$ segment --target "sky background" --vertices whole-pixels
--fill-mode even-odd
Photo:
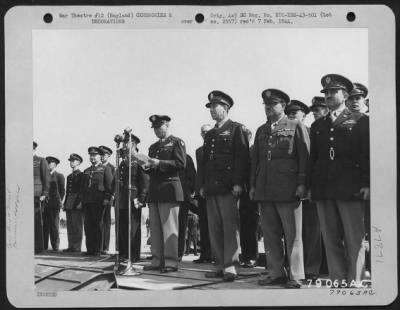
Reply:
[[[278,88],[288,93],[290,97],[311,105],[312,97],[321,95],[321,77],[328,73],[337,73],[368,86],[368,29],[275,28],[271,29],[208,29],[194,30],[174,29],[86,30],[33,30],[34,139],[39,145],[37,152],[40,156],[55,156],[61,160],[58,170],[66,176],[70,171],[68,157],[70,153],[79,153],[84,159],[82,170],[89,165],[87,150],[89,146],[107,145],[115,150],[114,136],[129,126],[142,141],[139,145],[139,151],[147,154],[149,146],[157,141],[148,118],[153,114],[168,114],[171,118],[171,133],[185,141],[188,154],[194,158],[195,151],[202,143],[200,128],[205,123],[214,124],[206,107],[208,93],[213,90],[222,90],[233,97],[234,105],[229,114],[231,119],[245,125],[253,132],[266,121],[261,95],[262,90],[269,88]],[[306,124],[312,124],[312,115],[307,115]],[[115,164],[115,156],[110,159]]]

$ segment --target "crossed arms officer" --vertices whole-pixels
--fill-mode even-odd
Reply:
[[[248,177],[249,147],[248,138],[242,124],[233,121],[228,118],[228,113],[234,102],[230,96],[220,91],[212,91],[208,96],[209,101],[206,105],[210,110],[211,116],[216,122],[216,126],[205,134],[204,145],[203,164],[198,167],[203,171],[199,171],[200,195],[206,198],[207,211],[211,249],[216,265],[216,270],[206,273],[206,277],[220,277],[227,281],[234,281],[237,275],[236,267],[239,263],[240,236],[239,231],[240,222],[239,218],[238,201]]]
[[[143,167],[148,170],[150,177],[150,186],[148,199],[149,205],[150,229],[151,241],[152,261],[151,265],[145,266],[144,269],[149,270],[159,269],[163,273],[178,271],[178,223],[179,205],[184,201],[184,197],[181,182],[179,178],[179,171],[185,168],[186,164],[186,151],[184,142],[180,139],[170,134],[169,127],[170,117],[165,115],[152,115],[149,119],[154,129],[155,134],[160,140],[150,146],[149,151],[150,162]]]
[[[88,150],[90,161],[92,165],[83,172],[81,187],[81,196],[84,213],[84,227],[86,238],[86,244],[87,252],[83,255],[92,255],[99,256],[101,253],[103,242],[103,220],[105,208],[111,204],[111,199],[113,194],[112,185],[113,176],[110,167],[103,165],[100,160],[100,151],[98,147],[89,147]]]
[[[48,164],[46,160],[42,157],[36,156],[36,149],[38,145],[36,142],[33,142],[33,165],[34,187],[34,212],[35,210],[34,219],[34,248],[35,254],[42,252],[44,250],[43,231],[43,220],[42,215],[43,209],[41,205],[46,199],[48,197],[50,185],[50,177],[49,173]]]
[[[306,175],[309,156],[309,137],[306,128],[301,121],[288,119],[283,110],[290,100],[288,94],[276,89],[268,89],[262,92],[262,96],[268,121],[257,130],[252,154],[251,183],[250,198],[259,201],[261,212],[261,226],[263,230],[266,257],[269,274],[267,278],[258,281],[260,285],[286,284],[287,288],[297,288],[301,286],[300,280],[304,278],[303,248],[302,241],[302,207],[299,198],[303,198],[306,193]],[[289,282],[287,278],[287,272],[284,267],[284,254],[282,240],[282,233],[285,237],[290,269]]]
[[[369,171],[369,119],[366,115],[348,110],[345,105],[348,94],[353,89],[353,84],[345,77],[335,74],[328,74],[322,78],[321,82],[326,103],[330,111],[329,115],[314,122],[311,127],[310,137],[311,141],[309,182],[311,187],[311,197],[316,204],[326,251],[330,280],[348,281],[349,286],[353,280],[360,282],[364,267],[365,254],[362,247],[362,242],[365,230],[364,225],[365,199],[369,199],[370,176]]]

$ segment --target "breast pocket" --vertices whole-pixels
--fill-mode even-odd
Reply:
[[[287,150],[291,148],[291,144],[295,133],[295,130],[282,130],[275,133],[275,144],[277,148],[283,149]]]
[[[168,147],[164,147],[160,149],[159,154],[159,158],[162,159],[167,159],[165,160],[171,159],[173,151],[173,146],[166,146]]]
[[[217,145],[217,152],[222,154],[226,154],[231,152],[232,148],[233,141],[231,136],[220,136],[222,137],[217,137],[216,141]]]

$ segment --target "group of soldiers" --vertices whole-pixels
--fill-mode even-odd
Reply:
[[[121,149],[121,160],[116,170],[107,162],[112,150],[104,146],[88,148],[91,166],[80,173],[81,156],[72,153],[69,159],[73,171],[67,178],[67,188],[63,207],[67,213],[68,251],[80,251],[83,226],[86,238],[87,255],[98,255],[107,251],[109,240],[108,218],[113,199],[116,180],[115,175],[119,176],[119,249],[121,257],[128,257],[128,203],[131,196],[132,212],[131,223],[132,257],[139,258],[141,241],[136,238],[140,230],[141,208],[148,205],[149,210],[151,245],[151,264],[145,265],[144,270],[158,270],[163,273],[176,272],[185,249],[185,233],[190,212],[198,213],[200,232],[200,256],[194,263],[214,263],[214,270],[205,273],[206,278],[220,278],[226,281],[236,281],[239,266],[254,268],[258,255],[258,222],[262,227],[268,275],[257,283],[263,286],[282,284],[289,288],[300,288],[304,279],[316,280],[320,273],[322,245],[325,251],[330,279],[348,283],[362,281],[365,275],[365,251],[363,244],[368,234],[370,189],[368,88],[337,74],[328,74],[321,79],[323,97],[314,96],[311,107],[277,89],[266,89],[261,93],[267,121],[258,128],[252,145],[252,133],[243,125],[228,118],[235,101],[223,91],[212,91],[208,96],[207,107],[216,125],[202,125],[201,132],[204,142],[196,151],[197,173],[192,158],[186,154],[185,142],[170,133],[169,126],[171,118],[165,115],[152,115],[149,119],[158,141],[150,146],[147,160],[139,159],[137,146],[141,140],[130,132]],[[59,240],[54,233],[65,191],[63,177],[54,170],[59,160],[48,156],[47,161],[34,155],[35,193],[35,212],[40,213],[42,202],[47,200],[43,213],[44,248],[46,249],[49,235],[53,249],[58,249]],[[305,117],[312,110],[315,121],[309,129],[304,124]],[[44,185],[48,167],[50,171],[50,186]],[[35,243],[36,250],[41,251],[39,243]]]

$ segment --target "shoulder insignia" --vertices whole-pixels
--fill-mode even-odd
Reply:
[[[185,146],[185,144],[181,139],[180,141],[181,145],[184,146]]]

